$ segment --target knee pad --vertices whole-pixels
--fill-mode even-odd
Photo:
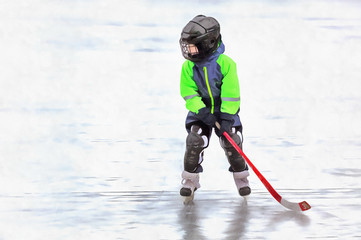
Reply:
[[[193,125],[186,139],[186,150],[184,158],[184,170],[190,172],[196,172],[200,164],[203,160],[203,151],[208,145],[208,139],[206,135],[202,135],[202,130],[199,126]]]
[[[224,150],[229,163],[230,163],[231,167],[230,169],[234,172],[237,172],[242,171],[246,169],[246,163],[244,159],[232,145],[223,135],[221,138],[220,136],[220,142],[221,146]],[[237,134],[238,133],[229,133],[229,135],[240,148],[242,149],[242,137],[241,133]]]

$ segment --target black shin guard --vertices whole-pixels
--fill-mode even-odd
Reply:
[[[231,165],[230,170],[233,172],[239,172],[245,170],[247,167],[245,160],[243,158],[231,144],[224,136],[220,136],[220,143],[225,152],[227,158],[230,165]],[[242,140],[240,136],[236,133],[229,133],[229,135],[242,150]]]
[[[202,162],[203,158],[203,151],[208,145],[208,139],[206,135],[202,135],[202,130],[199,126],[195,125],[191,126],[191,130],[188,135],[186,141],[186,149],[184,159],[184,170],[192,173],[193,172],[201,172],[202,170],[200,164]]]

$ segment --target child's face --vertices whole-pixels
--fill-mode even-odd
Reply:
[[[199,53],[198,50],[198,48],[193,44],[189,44],[188,47],[188,51],[191,55],[195,55]]]

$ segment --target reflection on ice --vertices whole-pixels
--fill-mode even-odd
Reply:
[[[295,198],[307,198],[313,205],[313,209],[306,214],[285,210],[263,190],[255,190],[252,195],[245,199],[227,191],[208,191],[199,189],[193,203],[189,205],[183,205],[182,201],[177,192],[157,191],[74,192],[35,193],[13,196],[0,196],[3,205],[0,209],[3,213],[1,219],[5,225],[10,227],[16,223],[28,223],[22,232],[12,233],[15,239],[19,238],[25,233],[31,235],[30,239],[36,239],[45,233],[52,238],[64,236],[86,236],[94,240],[98,235],[91,232],[104,232],[122,239],[133,239],[141,237],[149,237],[153,239],[173,238],[180,239],[245,239],[254,238],[258,239],[269,238],[277,238],[281,232],[283,236],[292,237],[295,233],[301,239],[309,237],[322,238],[339,236],[336,226],[342,226],[345,236],[352,237],[356,227],[353,223],[357,218],[357,212],[350,212],[361,207],[353,200],[359,197],[360,189],[350,189],[346,190],[334,189],[317,189],[300,193],[296,190],[281,190],[282,195],[291,196]],[[324,226],[321,231],[318,226],[326,218],[330,227]],[[3,236],[8,237],[10,233],[3,232]],[[6,213],[12,213],[13,218]]]
[[[333,169],[325,170],[325,172],[326,172],[333,175],[337,176],[354,177],[361,177],[361,169],[360,169],[342,168],[340,169]]]

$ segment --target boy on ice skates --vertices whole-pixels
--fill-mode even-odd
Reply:
[[[241,196],[249,195],[251,192],[247,178],[249,176],[248,167],[242,156],[238,153],[223,135],[226,131],[241,149],[242,147],[242,125],[238,115],[240,104],[240,92],[238,79],[235,62],[230,58],[224,54],[225,47],[221,39],[220,26],[216,19],[202,15],[198,15],[191,20],[182,30],[180,41],[180,45],[183,55],[186,60],[182,66],[180,87],[180,91],[182,96],[186,102],[186,107],[189,111],[185,123],[188,134],[186,141],[186,149],[184,159],[184,170],[182,173],[182,187],[179,192],[181,196],[193,198],[194,191],[200,188],[199,179],[199,173],[203,171],[201,164],[203,160],[204,149],[208,147],[213,127],[220,141],[220,145],[224,150],[230,166],[229,171],[232,172],[238,191]],[[220,123],[220,129],[214,127],[216,122]]]

